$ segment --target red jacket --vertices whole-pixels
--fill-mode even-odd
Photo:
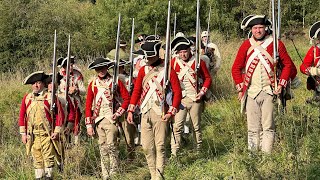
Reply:
[[[175,71],[171,68],[170,75],[170,79],[169,79],[173,93],[173,97],[172,106],[176,109],[178,110],[181,102],[182,94],[179,80]],[[136,104],[137,105],[139,100],[145,98],[143,97],[142,96],[142,90],[143,92],[142,82],[146,74],[145,73],[145,66],[143,66],[139,71],[138,75],[135,82],[133,91],[130,102],[130,106],[131,104],[134,108]],[[162,86],[163,84],[163,80],[160,82]],[[132,111],[133,112],[135,110],[130,110],[130,107],[128,111]]]
[[[27,126],[28,120],[27,113],[27,109],[31,103],[31,101],[30,99],[27,103],[26,101],[26,97],[29,95],[27,93],[22,100],[21,106],[20,109],[20,113],[19,124],[20,128],[23,127],[25,128],[25,132],[27,132]],[[54,126],[52,129],[57,126],[62,126],[65,118],[64,112],[60,102],[57,98],[56,101],[56,105],[57,105],[55,110],[56,118]],[[44,110],[46,115],[46,117],[50,124],[52,123],[52,119],[50,109],[50,104],[46,98],[47,98],[45,94],[44,106],[45,106]],[[31,96],[33,96],[32,94]]]
[[[310,67],[313,67],[317,65],[320,59],[320,48],[316,46],[317,47],[312,46],[308,51],[303,61],[303,62],[300,66],[300,71],[305,74],[308,75]]]
[[[86,117],[91,117],[93,116],[92,109],[92,104],[95,99],[95,95],[96,96],[98,91],[97,87],[94,87],[94,91],[92,91],[92,84],[96,79],[89,83],[88,88],[86,100],[86,106],[85,113]],[[122,102],[121,107],[125,110],[126,110],[129,104],[130,98],[129,94],[126,88],[120,80],[118,80],[118,84],[117,89],[118,92],[120,97],[123,99],[123,104]],[[110,90],[112,87],[112,82],[110,85]]]
[[[203,86],[201,87],[205,87],[207,89],[210,87],[211,83],[211,77],[209,72],[204,61],[202,60],[200,60],[200,67],[199,74],[201,79],[202,77],[203,81]],[[177,73],[180,72],[181,68],[177,62],[176,64],[176,58],[173,58],[171,61],[171,66]],[[194,71],[195,69],[195,60],[194,63],[192,63],[191,67]]]
[[[239,49],[233,65],[232,68],[232,76],[235,83],[238,91],[243,91],[243,84],[244,82],[243,73],[242,73],[246,66],[247,61],[250,56],[254,51],[247,55],[247,52],[251,46],[249,39],[246,39],[242,44]],[[291,75],[292,71],[292,67],[293,63],[289,55],[288,54],[286,49],[284,45],[280,40],[279,43],[279,50],[280,62],[283,67],[280,77],[279,82],[279,84],[285,87]],[[273,57],[273,43],[271,43],[266,49],[269,54]],[[271,64],[271,68],[273,71],[274,67],[274,64]]]

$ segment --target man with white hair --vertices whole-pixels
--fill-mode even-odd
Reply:
[[[205,60],[207,68],[209,69],[211,75],[215,75],[220,68],[221,66],[221,55],[217,45],[211,42],[210,41],[210,36],[207,31],[203,31],[201,34],[202,46],[202,54],[208,57],[209,58],[202,58]]]

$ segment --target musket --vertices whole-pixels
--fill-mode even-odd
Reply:
[[[174,22],[173,35],[174,39],[176,36],[176,12],[174,15]]]
[[[278,24],[277,22],[278,27],[277,30],[278,30],[277,34],[278,36],[278,40],[282,39],[281,38],[281,5],[280,0],[278,0]]]
[[[170,76],[169,78],[170,73],[170,63],[171,57],[170,36],[171,34],[170,29],[170,25],[171,7],[171,3],[169,0],[168,5],[167,21],[166,32],[166,51],[164,65],[164,71],[165,69],[163,84],[163,100],[161,104],[162,112],[162,114],[163,118],[166,113],[166,97],[169,86],[169,85]],[[170,129],[171,129],[175,144],[176,144],[175,134],[174,133],[173,128],[173,124],[171,120],[170,122]]]
[[[112,107],[113,115],[116,111],[116,106],[117,102],[116,97],[117,93],[118,83],[119,75],[118,77],[119,71],[119,62],[120,58],[119,54],[120,48],[120,33],[121,19],[121,15],[119,12],[118,21],[117,33],[116,42],[116,49],[114,62],[113,75],[113,80],[111,92],[112,98],[112,103],[113,103]],[[128,143],[125,135],[124,132],[121,122],[117,121],[117,123],[120,128],[122,132],[127,146],[128,146]]]
[[[207,52],[209,40],[210,30],[210,24],[211,10],[211,5],[210,7],[208,17],[207,32],[208,34],[206,42],[205,51],[205,55]]]
[[[66,75],[66,76],[65,94],[64,95],[66,103],[66,109],[68,109],[68,103],[67,99],[69,90],[70,74],[70,58],[71,42],[71,37],[69,33],[68,40],[68,44],[67,59]]]
[[[157,34],[158,21],[156,21],[155,29],[155,33],[154,34],[156,38]]]
[[[303,62],[302,56],[300,54],[296,46],[292,37],[287,36],[287,38],[289,38],[293,44],[294,47],[296,52],[297,52],[298,55],[300,60],[301,60],[303,66],[307,69],[307,67]],[[319,84],[320,83],[316,80],[314,76],[309,75],[309,77],[313,79],[318,86]]]
[[[135,26],[134,21],[134,17],[132,20],[132,26],[131,41],[130,54],[129,58],[130,64],[129,79],[129,92],[130,96],[131,96],[133,89],[133,68],[134,70],[133,65],[134,67],[133,59],[134,43],[134,30]]]
[[[52,119],[52,123],[51,127],[54,127],[54,118],[56,103],[56,76],[57,72],[56,65],[57,67],[56,54],[56,46],[57,36],[56,31],[55,29],[54,38],[54,47],[52,65],[53,66],[52,69],[52,88],[51,99],[50,108]]]
[[[55,29],[54,40],[54,47],[52,65],[52,81],[51,100],[50,107],[52,122],[50,130],[51,129],[50,135],[54,130],[53,128],[57,120],[56,117],[56,108],[58,108],[58,106],[56,103],[58,100],[58,98],[56,94],[57,86],[57,67],[56,52],[57,36],[56,31]],[[51,139],[51,143],[52,142],[57,155],[58,156],[60,155],[60,164],[59,166],[62,173],[63,170],[64,163],[63,156],[64,156],[62,148],[61,148],[61,152],[59,152],[59,148],[56,141]],[[59,136],[59,142],[62,143],[61,139],[60,137],[62,136]],[[60,146],[60,147],[64,147],[63,146],[61,143]],[[58,112],[59,114],[59,111]]]
[[[278,88],[278,78],[276,77],[279,77],[281,72],[281,69],[277,69],[280,67],[278,67],[280,58],[278,49],[279,47],[279,41],[281,36],[277,34],[280,32],[280,22],[276,22],[280,20],[279,16],[281,15],[276,13],[275,0],[272,0],[272,26],[273,34],[272,32],[273,38],[273,58],[275,61],[275,78],[275,90],[279,89]],[[283,89],[278,97],[280,100],[280,104],[281,102],[283,112],[285,112],[286,102],[285,98],[282,96],[284,96]],[[279,3],[281,2],[278,0],[278,8],[280,7]],[[279,14],[280,10],[278,10],[278,12]],[[278,107],[279,110],[280,112],[280,110]],[[281,106],[277,106],[279,107]]]
[[[196,40],[195,51],[196,49],[195,56],[195,66],[196,82],[196,95],[199,91],[199,78],[200,62],[200,30],[200,2],[201,1],[197,0],[197,7],[196,24]]]

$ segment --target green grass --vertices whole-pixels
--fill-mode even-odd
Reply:
[[[272,155],[265,155],[258,152],[250,153],[247,149],[246,117],[240,113],[240,104],[237,99],[237,95],[231,77],[231,66],[242,40],[233,40],[226,43],[220,36],[214,35],[215,41],[220,48],[223,60],[222,67],[217,77],[213,77],[215,93],[217,100],[213,103],[206,105],[206,110],[202,113],[203,147],[201,154],[194,153],[192,135],[189,135],[181,153],[177,159],[168,159],[164,175],[166,179],[294,179],[317,179],[320,175],[320,147],[319,143],[320,123],[319,107],[312,106],[305,103],[306,98],[312,96],[312,92],[307,91],[305,87],[306,77],[299,72],[298,75],[303,83],[299,88],[294,90],[295,98],[287,103],[287,111],[286,115],[276,114],[276,129],[277,133],[274,151]],[[25,149],[20,140],[17,123],[19,115],[20,102],[24,94],[29,91],[30,87],[21,84],[25,74],[4,74],[0,76],[1,83],[0,104],[1,115],[0,120],[0,179],[33,179],[32,163],[25,155]],[[97,140],[93,140],[87,137],[83,126],[80,146],[67,150],[64,174],[58,174],[56,170],[54,176],[58,179],[95,179],[100,177],[100,161]],[[140,146],[137,151],[137,159],[132,163],[126,162],[125,145],[123,139],[120,145],[121,173],[114,179],[146,179],[150,178],[145,158]],[[300,61],[290,41],[284,40],[288,51],[299,71]],[[304,37],[297,37],[296,43],[302,56],[306,53],[310,46]],[[83,70],[86,84],[95,72],[86,69],[88,63],[78,65]],[[166,151],[169,156],[170,149],[169,142]]]

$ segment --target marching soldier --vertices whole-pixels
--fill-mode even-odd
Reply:
[[[312,25],[309,31],[309,37],[313,42],[314,45],[309,49],[300,67],[300,71],[304,74],[308,75],[309,76],[307,80],[307,89],[309,90],[313,90],[314,94],[313,98],[307,100],[308,103],[312,103],[314,101],[319,102],[320,100],[320,84],[319,86],[320,80],[320,60],[320,20]]]
[[[181,91],[178,78],[174,70],[172,68],[170,73],[168,74],[173,94],[172,104],[166,112],[162,112],[161,102],[164,102],[163,95],[163,82],[165,70],[163,60],[159,58],[159,51],[162,43],[158,41],[147,41],[141,46],[141,50],[134,52],[137,54],[145,55],[147,65],[141,68],[136,80],[128,111],[128,116],[127,121],[133,125],[133,113],[138,102],[139,101],[141,113],[142,113],[141,124],[141,141],[151,175],[151,180],[159,179],[163,176],[165,156],[165,141],[167,134],[168,126],[168,122],[172,116],[174,116],[178,110],[181,99]]]
[[[118,125],[117,118],[121,117],[127,109],[129,102],[130,98],[127,89],[119,79],[118,84],[117,94],[113,94],[118,98],[120,97],[123,99],[123,103],[118,108],[114,114],[113,111],[113,101],[111,91],[113,81],[111,76],[108,72],[108,68],[114,63],[109,60],[104,58],[98,58],[88,66],[89,69],[93,69],[97,72],[97,77],[92,80],[89,84],[87,93],[86,104],[86,122],[87,132],[89,136],[93,136],[96,129],[99,139],[99,144],[101,159],[101,163],[102,173],[103,179],[106,179],[118,172],[118,168],[119,162],[118,156],[119,152],[117,139],[118,135]]]
[[[63,128],[64,132],[68,135],[74,128],[75,114],[75,110],[71,100],[70,96],[67,97],[68,105],[68,107],[64,106],[66,104],[64,94],[58,89],[57,93],[56,91],[56,96],[58,97],[60,102],[61,102],[64,114],[64,115],[66,118],[63,122]],[[53,75],[52,72],[46,80],[47,85],[49,94],[50,93],[52,93],[52,77]],[[58,72],[57,77],[57,84],[59,87],[62,78],[63,78]]]
[[[274,67],[276,66],[275,61],[273,58],[273,37],[266,33],[266,27],[272,24],[265,15],[251,15],[244,19],[241,24],[242,29],[249,28],[251,29],[253,35],[251,38],[244,41],[239,49],[232,68],[232,76],[238,92],[238,99],[241,100],[241,106],[246,108],[248,131],[248,146],[249,150],[256,150],[260,149],[266,153],[271,153],[273,147],[275,135],[275,127],[273,113],[273,95],[279,95],[286,86],[290,76],[293,62],[288,54],[284,45],[280,40],[278,49],[280,58],[279,62],[283,67],[282,71],[279,77],[278,87],[275,90],[275,76]],[[244,79],[242,72],[244,72]]]
[[[123,116],[124,120],[121,121],[125,136],[126,136],[126,141],[128,156],[128,160],[133,160],[135,155],[135,142],[136,128],[133,124],[129,124],[126,120],[126,116]],[[126,65],[130,65],[130,63],[131,62],[120,59],[119,68],[119,79],[125,86],[128,91],[129,89],[129,76],[127,72],[125,71],[125,67]]]
[[[51,100],[50,94],[45,87],[45,82],[48,77],[43,71],[38,71],[29,75],[24,81],[24,85],[31,84],[33,92],[26,95],[23,98],[20,110],[20,117],[19,121],[20,133],[22,137],[22,142],[26,145],[28,157],[30,150],[33,158],[33,163],[35,170],[35,175],[36,179],[40,179],[44,177],[47,179],[52,179],[52,172],[54,164],[54,155],[61,156],[61,148],[59,145],[58,138],[61,131],[62,123],[64,119],[64,113],[61,104],[57,98],[56,103],[56,108],[52,111],[50,110]]]
[[[202,45],[203,43],[202,54],[207,55],[210,61],[205,63],[207,66],[211,75],[215,75],[220,68],[221,66],[221,55],[217,45],[211,42],[210,41],[210,36],[207,31],[204,31],[201,33]],[[205,48],[207,48],[207,52],[205,52]]]
[[[171,152],[173,156],[176,156],[180,148],[181,140],[181,135],[188,112],[190,117],[193,127],[196,143],[197,152],[201,149],[202,140],[202,136],[200,127],[202,107],[203,105],[203,97],[206,93],[211,84],[211,78],[208,70],[203,60],[200,60],[200,66],[199,77],[203,83],[202,87],[200,88],[200,92],[198,92],[197,87],[196,73],[195,68],[196,70],[195,63],[196,59],[195,56],[192,56],[190,47],[192,43],[188,39],[184,37],[177,37],[172,41],[171,46],[173,51],[177,51],[178,56],[171,60],[171,66],[177,73],[180,83],[182,91],[182,100],[181,102],[185,109],[181,109],[177,114],[174,119],[173,129],[175,137],[171,138]]]
[[[86,91],[83,80],[83,76],[79,69],[75,67],[75,59],[72,55],[70,58],[70,76],[69,87],[69,91],[68,93],[71,99],[72,105],[74,106],[75,112],[75,116],[74,127],[73,131],[75,140],[75,144],[79,143],[80,123],[80,122],[82,115],[82,104],[81,95],[84,95]],[[63,59],[58,59],[57,63],[58,67],[60,66],[61,68],[59,72],[63,77],[60,81],[59,90],[62,93],[64,93],[66,88],[66,79],[67,71],[66,73],[67,65],[67,58]]]

